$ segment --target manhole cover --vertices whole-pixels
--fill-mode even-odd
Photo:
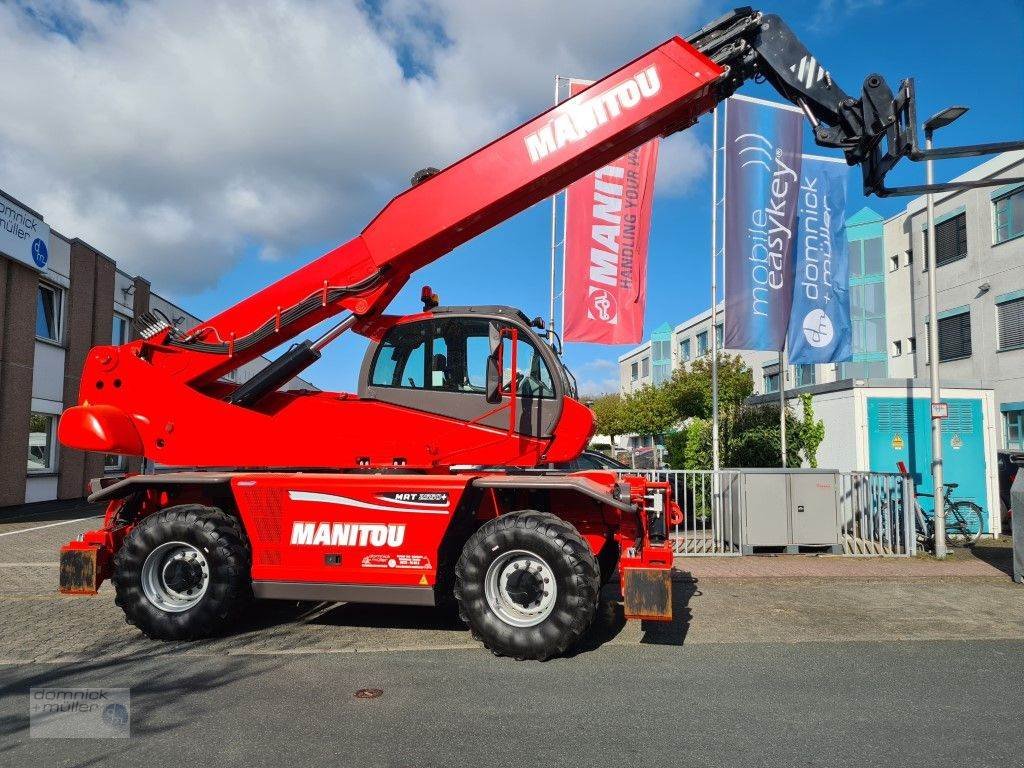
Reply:
[[[356,691],[355,696],[356,698],[371,699],[379,697],[383,694],[383,690],[374,688],[364,688]]]

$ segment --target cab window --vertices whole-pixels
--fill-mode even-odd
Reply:
[[[378,351],[373,364],[370,382],[373,386],[413,388],[460,393],[483,394],[486,389],[487,360],[490,353],[490,321],[476,318],[442,318],[396,326],[387,334]],[[517,349],[517,370],[515,377],[518,394],[523,397],[554,398],[554,391],[550,371],[531,341],[519,338]],[[504,339],[505,392],[509,391],[512,379],[511,339]]]
[[[553,398],[555,394],[550,372],[536,347],[529,341],[519,337],[516,343],[516,366],[515,377],[517,394],[523,397],[542,398]],[[503,391],[509,392],[512,385],[512,338],[503,337]]]
[[[373,368],[371,383],[376,386],[423,388],[426,377],[425,367],[428,341],[428,323],[414,323],[406,325],[397,326],[390,331],[378,351]]]

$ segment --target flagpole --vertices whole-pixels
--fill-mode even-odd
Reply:
[[[785,387],[786,364],[785,341],[783,347],[779,352],[779,387],[780,409],[780,432],[781,464],[782,468],[787,468],[787,442],[785,412]]]
[[[549,328],[551,332],[549,336],[549,342],[553,348],[556,344],[554,335],[555,327],[555,293],[556,289],[555,282],[556,275],[557,227],[557,201],[558,193],[551,196],[551,241],[550,264],[550,299]],[[560,76],[556,75],[554,79],[554,105],[557,106],[559,101],[559,94]]]
[[[718,197],[718,109],[717,104],[713,112],[713,131],[711,237],[711,349],[712,353],[711,370],[712,404],[712,449],[713,469],[716,473],[720,468],[719,419],[718,364],[717,319],[717,240],[718,230],[717,219]]]

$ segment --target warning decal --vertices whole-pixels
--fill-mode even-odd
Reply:
[[[421,555],[414,555],[398,554],[394,555],[384,554],[372,554],[364,557],[361,562],[361,568],[384,568],[430,570],[432,566],[428,557]]]

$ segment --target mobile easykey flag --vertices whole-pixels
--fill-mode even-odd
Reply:
[[[803,156],[799,190],[794,289],[788,337],[789,362],[806,364],[846,361],[852,358],[851,327],[849,293],[849,261],[845,219],[848,168],[842,160]]]
[[[792,249],[795,232],[797,197],[800,184],[803,116],[799,110],[758,100],[734,96],[727,100],[726,115],[725,229],[724,233],[725,299],[724,346],[731,349],[781,350],[785,342],[791,307],[793,270]]]
[[[646,292],[648,242],[659,141],[654,139],[570,185],[567,191],[564,263],[564,340],[610,344],[637,343],[642,339]],[[574,80],[570,82],[572,96],[582,91],[589,83]],[[645,73],[648,90],[656,85],[656,71]]]

